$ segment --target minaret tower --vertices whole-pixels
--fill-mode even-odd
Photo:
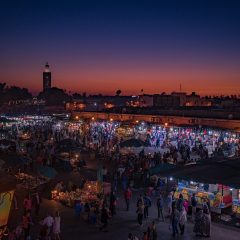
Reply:
[[[43,74],[43,92],[44,92],[49,89],[51,88],[51,73],[48,62],[45,64],[45,68]]]

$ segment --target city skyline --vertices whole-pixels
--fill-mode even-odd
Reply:
[[[178,91],[181,83],[182,90],[189,93],[195,91],[202,95],[238,94],[240,87],[240,48],[239,44],[240,36],[240,4],[236,1],[203,1],[199,2],[183,1],[172,1],[167,3],[151,1],[124,1],[112,3],[108,1],[73,1],[69,2],[65,1],[34,1],[14,1],[2,3],[0,9],[2,36],[0,42],[1,57],[0,62],[0,82],[5,82],[9,85],[15,85],[28,88],[31,92],[36,93],[42,90],[42,74],[46,60],[50,64],[52,75],[52,85],[73,92],[115,94],[117,89],[121,89],[124,95],[141,93],[141,89],[150,94],[164,92]]]

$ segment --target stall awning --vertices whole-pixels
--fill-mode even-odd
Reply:
[[[143,141],[139,139],[135,139],[131,138],[133,139],[129,139],[120,143],[120,146],[121,148],[126,147],[147,147],[147,144]]]
[[[221,161],[207,162],[199,164],[193,166],[177,167],[173,169],[159,173],[163,176],[170,177],[176,178],[175,179],[192,181],[204,183],[209,184],[217,184],[217,183],[226,185],[231,187],[240,189],[240,158],[233,159],[226,159]]]
[[[176,168],[176,165],[171,164],[167,163],[162,163],[164,164],[161,164],[155,167],[149,169],[149,174],[151,175],[160,174],[165,172]]]

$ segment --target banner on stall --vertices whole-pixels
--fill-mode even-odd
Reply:
[[[0,229],[4,229],[7,225],[10,211],[13,198],[14,194],[14,190],[11,191],[0,193]]]

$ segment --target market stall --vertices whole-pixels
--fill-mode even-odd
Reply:
[[[18,172],[15,176],[19,185],[19,187],[26,189],[30,191],[35,189],[48,182],[49,180],[48,178],[39,176],[35,176],[28,174],[20,172]]]
[[[64,170],[70,171],[77,167],[80,160],[80,155],[81,149],[79,143],[71,139],[64,139],[59,143],[56,149],[57,155],[57,157],[60,163]]]
[[[240,218],[240,189],[233,188],[231,189],[232,191],[232,196],[233,200],[232,209],[233,212],[237,218]]]
[[[231,206],[232,202],[231,191],[226,189],[228,188],[224,186],[225,189],[222,193],[222,186],[218,184],[207,184],[199,183],[191,181],[190,182],[186,181],[183,181],[179,182],[174,195],[175,198],[179,198],[179,195],[182,194],[184,199],[190,202],[191,197],[195,192],[196,201],[197,199],[198,208],[199,208],[205,203],[209,202],[211,209],[215,211],[219,211],[220,213],[220,209],[223,209]]]
[[[134,137],[134,129],[127,124],[123,124],[116,129],[116,134],[120,137],[118,138],[123,138],[123,139],[127,138],[131,138]]]
[[[239,216],[239,204],[240,196],[239,191],[240,187],[239,182],[240,182],[239,173],[240,175],[239,166],[240,158],[236,158],[234,159],[216,159],[216,161],[203,163],[192,166],[179,167],[160,173],[161,176],[167,177],[169,182],[176,182],[176,191],[174,195],[175,198],[178,198],[181,193],[186,201],[190,201],[192,195],[195,193],[199,209],[203,204],[209,204],[212,211],[219,214],[223,213],[230,216],[224,219],[230,219],[234,212],[236,216]]]
[[[102,195],[100,191],[99,190],[98,182],[92,181],[87,181],[82,189],[78,188],[75,189],[77,190],[71,191],[58,191],[58,189],[56,187],[52,192],[52,199],[60,202],[65,205],[73,208],[76,201],[80,201],[83,203],[99,203],[101,199]]]

